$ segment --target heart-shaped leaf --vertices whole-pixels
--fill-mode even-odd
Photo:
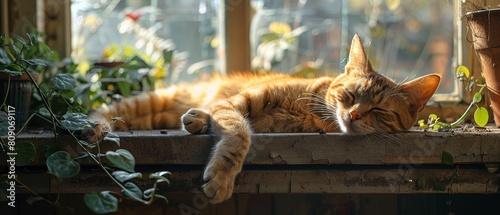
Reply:
[[[76,86],[76,80],[72,75],[68,74],[63,74],[59,73],[61,74],[56,74],[51,80],[52,85],[57,89],[62,90],[70,90],[75,88]]]
[[[67,113],[63,115],[63,119],[65,119],[61,121],[62,126],[69,130],[73,131],[77,131],[82,130],[87,127],[88,127],[92,126],[90,125],[88,116],[82,113]]]
[[[481,101],[482,99],[482,95],[478,92],[474,94],[473,99],[473,103],[477,103]]]
[[[52,174],[59,178],[70,178],[76,175],[80,172],[80,166],[78,163],[71,159],[71,155],[68,153],[64,151],[57,151],[51,155],[47,158],[46,163],[48,169],[48,173]]]
[[[17,143],[16,142],[15,149],[17,154],[16,157],[16,165],[21,166],[27,165],[33,162],[35,158],[36,153],[36,149],[34,145],[30,142],[26,141],[22,141]]]
[[[124,149],[119,149],[115,151],[117,152],[110,151],[106,152],[106,158],[110,161],[112,165],[123,170],[130,172],[134,172],[135,164],[135,160],[132,154],[128,151]]]
[[[122,189],[122,193],[126,196],[132,199],[142,199],[143,194],[142,193],[142,192],[138,186],[131,182],[128,182],[124,184],[124,187],[129,191],[124,191],[126,190]]]
[[[140,173],[130,173],[123,171],[114,171],[112,174],[118,181],[123,182],[124,182],[131,179],[136,178],[142,178],[142,174]]]
[[[118,208],[118,200],[115,196],[111,195],[109,191],[103,191],[99,194],[94,192],[90,193],[86,193],[84,196],[84,201],[88,208],[94,212],[98,214],[103,214],[107,213],[116,212]]]
[[[486,108],[479,106],[476,110],[474,114],[474,120],[478,126],[484,127],[488,122],[489,118],[488,110]]]
[[[452,155],[448,152],[447,151],[443,151],[442,154],[442,163],[445,164],[449,165],[453,165],[454,159]]]
[[[465,66],[462,65],[458,67],[456,71],[456,76],[459,77],[464,76],[468,78],[469,78],[470,73],[469,69]]]

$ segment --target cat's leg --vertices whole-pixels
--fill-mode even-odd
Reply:
[[[211,127],[210,131],[221,137],[214,149],[213,153],[205,170],[203,177],[206,182],[203,187],[205,193],[213,204],[222,202],[230,198],[232,194],[236,175],[241,171],[243,163],[249,148],[251,132],[249,124],[241,112],[228,101],[220,101],[211,105],[208,112],[198,109],[192,109],[182,116],[183,128],[191,133],[207,133],[209,122]]]

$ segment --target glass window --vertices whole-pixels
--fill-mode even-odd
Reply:
[[[251,59],[248,59],[254,70],[271,70],[308,76],[313,76],[327,74],[334,75],[342,71],[347,61],[347,55],[350,41],[355,33],[362,37],[368,56],[376,70],[398,81],[402,81],[430,73],[438,73],[444,77],[438,93],[457,94],[456,80],[453,76],[454,64],[454,22],[453,3],[446,1],[424,0],[412,1],[386,0],[249,0],[253,10],[250,29]],[[219,42],[217,37],[219,0],[188,0],[178,1],[156,0],[77,0],[72,2],[72,36],[73,56],[77,62],[85,60],[89,61],[118,60],[126,55],[138,52],[153,62],[161,56],[161,50],[175,49],[174,60],[169,75],[165,79],[170,82],[205,79],[212,71],[216,71],[217,52],[216,48]]]
[[[252,24],[251,32],[252,48],[252,65],[254,69],[274,70],[311,76],[324,73],[333,74],[342,71],[347,61],[347,52],[352,38],[355,33],[360,35],[363,40],[367,53],[375,70],[380,72],[398,81],[412,78],[431,73],[438,73],[443,77],[443,81],[437,93],[451,93],[455,91],[455,80],[453,76],[452,59],[454,55],[454,24],[453,5],[447,1],[424,0],[414,1],[386,0],[280,0],[253,0],[252,4],[256,11]]]
[[[213,1],[193,0],[172,1],[154,0],[74,0],[71,5],[72,15],[72,56],[76,62],[94,62],[123,61],[133,56],[137,55],[152,64],[157,64],[162,58],[165,51],[175,50],[172,63],[168,69],[168,73],[164,79],[168,82],[176,82],[180,80],[196,80],[208,77],[208,74],[217,69],[214,65],[215,48],[217,44],[217,15]]]

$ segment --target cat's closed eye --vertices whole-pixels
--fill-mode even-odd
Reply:
[[[340,102],[350,106],[354,105],[354,104],[356,97],[350,90],[344,88],[344,89],[340,91],[338,97],[337,95],[337,100]]]
[[[369,112],[374,112],[372,111],[379,112],[385,112],[387,111],[383,109],[378,107],[374,107],[370,109]]]

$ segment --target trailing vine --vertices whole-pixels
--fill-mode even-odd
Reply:
[[[90,158],[109,178],[115,184],[120,188],[120,192],[106,191],[88,193],[84,195],[84,202],[92,212],[101,214],[117,211],[120,200],[126,198],[148,205],[152,203],[157,199],[162,199],[168,202],[166,197],[157,193],[159,183],[169,183],[168,177],[171,173],[167,171],[161,171],[150,174],[147,180],[151,180],[152,187],[143,191],[130,180],[143,178],[143,174],[135,171],[135,158],[128,150],[119,148],[115,151],[108,151],[102,154],[99,146],[105,142],[114,142],[120,147],[119,138],[111,132],[107,133],[97,142],[90,143],[78,136],[81,132],[88,129],[94,129],[99,125],[90,120],[86,114],[87,108],[82,105],[82,100],[77,95],[79,81],[74,76],[77,66],[72,63],[64,64],[67,73],[61,73],[57,68],[53,74],[45,73],[41,75],[50,77],[40,84],[33,76],[33,72],[49,69],[51,67],[57,67],[54,62],[46,57],[54,53],[48,46],[38,39],[39,34],[27,34],[27,40],[21,37],[12,37],[0,36],[0,72],[6,73],[12,76],[27,74],[35,90],[33,94],[41,103],[14,135],[17,136],[25,130],[29,121],[36,116],[49,119],[50,125],[57,142],[60,135],[66,134],[70,136],[73,143],[83,150],[83,155],[74,158],[68,151],[60,150],[55,146],[45,146],[45,150],[47,173],[59,179],[67,179],[77,176],[80,172],[81,167],[77,161],[84,158]],[[27,165],[34,161],[37,149],[33,143],[25,141],[15,143],[16,159],[18,166]],[[26,200],[31,204],[40,201],[52,206],[60,206],[58,201],[59,197],[54,201],[44,198],[22,183],[22,176],[16,173],[15,180],[18,186],[26,190],[34,196]],[[8,132],[9,121],[7,98],[0,104],[0,136],[6,136]],[[150,68],[146,62],[139,58],[134,58],[121,67],[131,69]],[[0,137],[3,155],[7,153],[8,143]],[[0,179],[0,186],[5,186],[8,178],[3,176]],[[5,200],[5,189],[0,190],[1,200]],[[105,157],[109,164],[105,165],[100,158]],[[120,89],[128,90],[122,84]],[[6,98],[9,92],[4,93]],[[50,79],[50,83],[44,82]]]

